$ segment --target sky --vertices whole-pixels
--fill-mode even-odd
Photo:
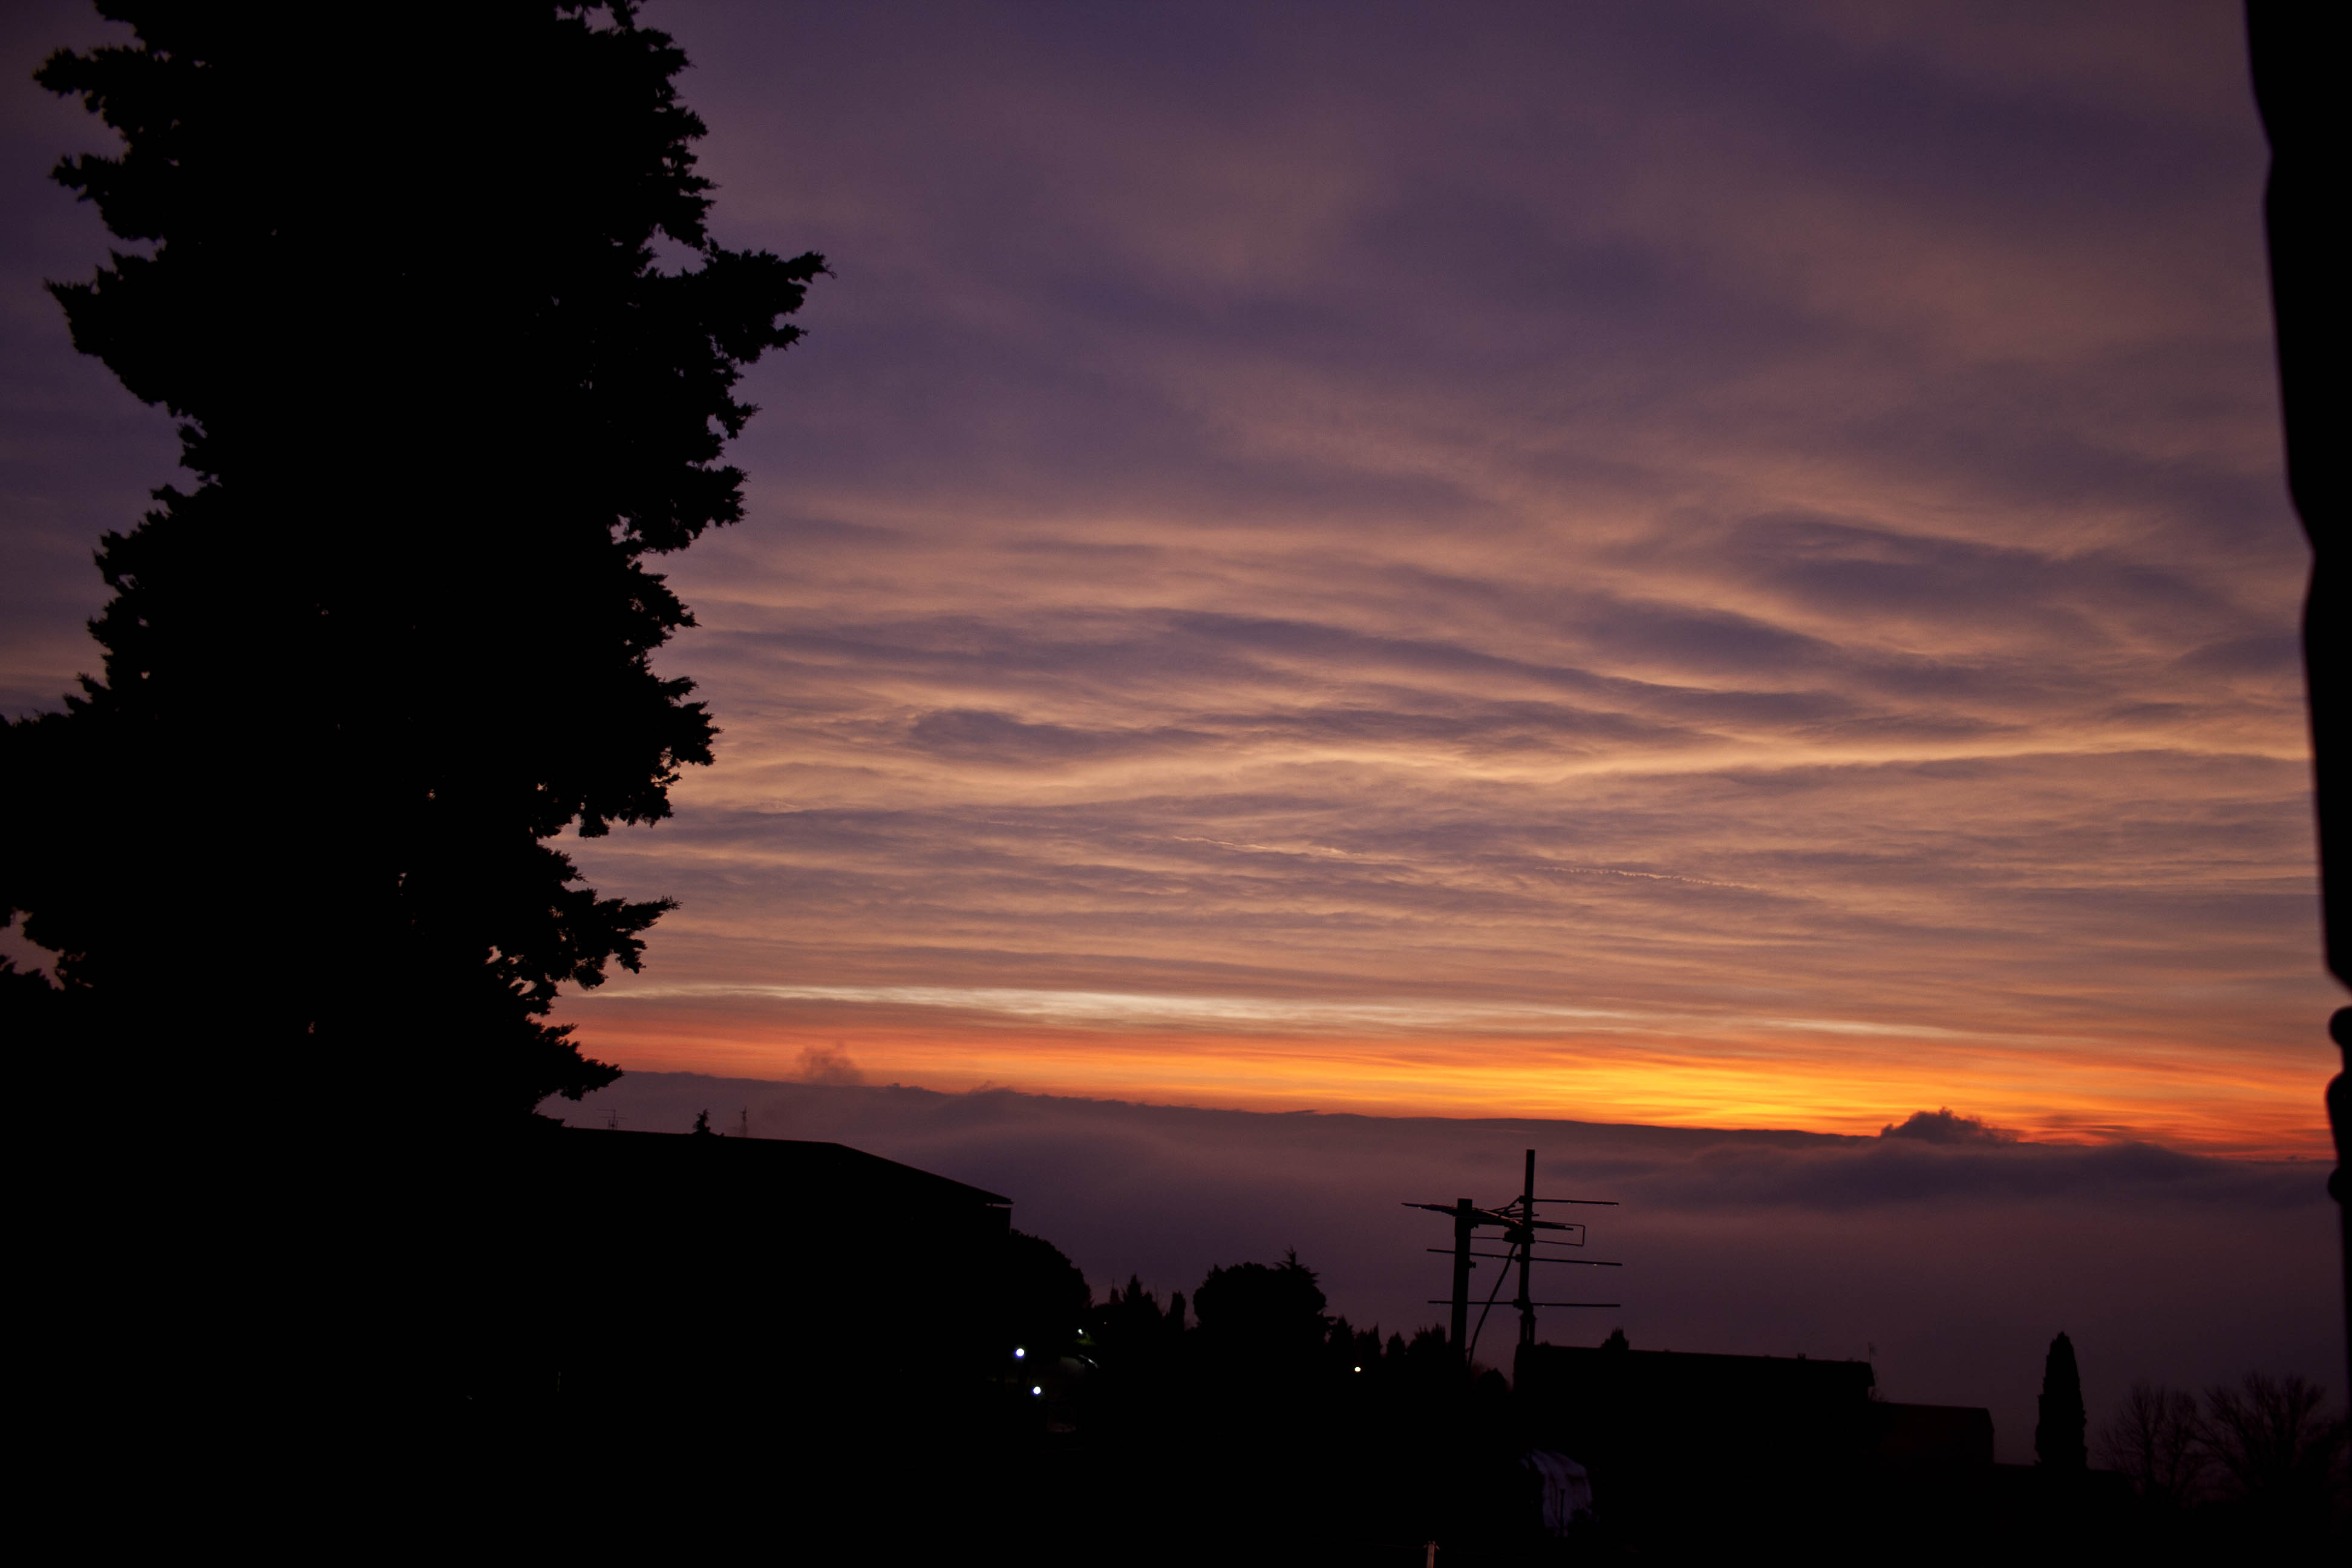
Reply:
[[[1298,1251],[1355,1321],[1426,1322],[1444,1272],[1402,1201],[1502,1200],[1535,1146],[1549,1184],[1624,1202],[1592,1234],[1622,1309],[1545,1321],[1560,1342],[1872,1359],[1889,1398],[1988,1405],[2004,1459],[2028,1458],[2042,1350],[2062,1327],[2076,1341],[2095,1425],[2134,1376],[2198,1386],[2256,1367],[2345,1383],[2320,1088],[2330,1071],[2294,624],[2308,556],[2284,496],[2259,221],[2263,158],[2234,4],[1051,5],[647,4],[687,48],[721,242],[828,256],[796,346],[748,378],[747,518],[669,563],[700,624],[665,652],[722,726],[718,763],[681,781],[672,821],[571,846],[605,894],[677,897],[637,974],[563,1000],[559,1015],[627,1076],[565,1117],[679,1131],[698,1109],[753,1135],[834,1138],[1004,1193],[1093,1282],[1192,1289],[1209,1266]],[[0,710],[39,711],[95,662],[93,543],[175,474],[171,425],[72,351],[40,279],[86,275],[107,237],[46,172],[94,132],[25,79],[48,48],[109,36],[78,4],[0,8]]]
[[[720,723],[719,761],[680,783],[673,821],[575,847],[604,893],[678,898],[635,975],[562,1004],[590,1053],[635,1069],[975,1087],[1198,1106],[1871,1132],[1943,1105],[2042,1142],[2138,1143],[2272,1159],[2321,1152],[2334,988],[2320,970],[2295,617],[2307,556],[2283,492],[2258,212],[2264,154],[2231,4],[804,5],[652,1],[644,16],[682,41],[722,242],[828,256],[800,344],[751,376],[746,520],[671,562],[701,625],[666,650]],[[0,267],[0,703],[33,712],[93,664],[91,543],[174,474],[170,426],[71,352],[40,279],[85,274],[105,250],[95,216],[44,180],[57,153],[95,144],[81,111],[23,85],[7,94]],[[10,6],[5,68],[19,84],[47,47],[106,36],[78,5]]]

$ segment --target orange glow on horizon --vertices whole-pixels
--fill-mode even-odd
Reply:
[[[1316,1111],[1394,1117],[1517,1118],[1733,1129],[1774,1128],[1865,1137],[1915,1111],[1948,1107],[2034,1142],[2082,1143],[2139,1140],[2207,1154],[2264,1159],[2324,1156],[2328,1142],[2319,1098],[2325,1068],[2252,1054],[2236,1061],[2138,1042],[2078,1041],[2059,1054],[1981,1040],[1925,1051],[1870,1036],[1687,1040],[1607,1034],[1539,1039],[1454,1034],[1411,1039],[1007,1026],[984,1020],[855,1017],[847,1008],[790,1020],[634,1004],[570,1007],[587,1053],[632,1069],[791,1081],[845,1059],[861,1080],[958,1092],[984,1089],[1259,1111]]]

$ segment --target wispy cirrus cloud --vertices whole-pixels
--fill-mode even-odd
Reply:
[[[622,994],[639,1002],[693,997],[745,997],[785,1003],[829,1003],[983,1013],[1086,1027],[1199,1027],[1223,1026],[1294,1032],[1555,1033],[1566,1024],[1589,1030],[1619,1026],[1662,1030],[1700,1023],[1741,1029],[1781,1029],[1833,1034],[1966,1038],[1965,1030],[1822,1019],[1690,1016],[1508,1003],[1357,1000],[1186,994],[1141,994],[1058,989],[899,985],[850,986],[782,985],[719,982],[683,985],[630,984]]]

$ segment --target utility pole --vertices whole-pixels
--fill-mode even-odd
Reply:
[[[1594,1267],[1622,1267],[1619,1262],[1536,1253],[1537,1246],[1583,1247],[1586,1228],[1583,1225],[1543,1220],[1536,1215],[1538,1202],[1616,1207],[1616,1201],[1569,1198],[1538,1198],[1535,1192],[1535,1150],[1526,1150],[1522,1192],[1517,1198],[1494,1209],[1481,1209],[1465,1196],[1450,1205],[1408,1203],[1404,1205],[1447,1215],[1454,1222],[1451,1298],[1432,1303],[1450,1306],[1450,1346],[1466,1377],[1476,1338],[1515,1263],[1518,1266],[1517,1293],[1512,1303],[1519,1315],[1519,1345],[1534,1344],[1538,1307],[1615,1308],[1618,1302],[1539,1301],[1533,1299],[1530,1270],[1534,1262],[1577,1264]],[[1504,1270],[1482,1308],[1475,1329],[1470,1322],[1469,1279],[1478,1258],[1501,1262]],[[1482,1226],[1500,1228],[1508,1249],[1500,1255],[1475,1251],[1475,1230]],[[1559,1232],[1556,1237],[1539,1237],[1538,1231]]]
[[[1452,1275],[1450,1344],[1467,1368],[1468,1306],[1469,1274],[1475,1266],[1471,1258],[1475,1227],[1480,1221],[1470,1198],[1457,1198],[1454,1210],[1454,1256]]]
[[[1517,1245],[1520,1255],[1518,1289],[1515,1304],[1519,1313],[1519,1344],[1526,1347],[1536,1342],[1536,1327],[1529,1278],[1535,1237],[1531,1229],[1516,1229],[1506,1234]],[[1521,1213],[1532,1223],[1535,1213],[1535,1150],[1526,1150],[1524,1181]]]

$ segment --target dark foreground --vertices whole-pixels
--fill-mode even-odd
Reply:
[[[665,1552],[735,1544],[810,1561],[1389,1563],[1507,1563],[1696,1562],[1775,1552],[1818,1561],[2183,1561],[2328,1551],[2326,1506],[2168,1508],[2104,1471],[1995,1465],[1984,1411],[1884,1403],[1867,1364],[1537,1345],[1519,1350],[1509,1384],[1496,1370],[1466,1374],[1441,1329],[1385,1339],[1328,1315],[1312,1273],[1295,1260],[1214,1270],[1188,1303],[1129,1287],[1100,1303],[1051,1245],[1012,1230],[1007,1199],[832,1144],[571,1131],[549,1133],[505,1182],[510,1213],[481,1208],[487,1323],[415,1453],[421,1482],[474,1531],[594,1554],[630,1542]],[[604,1268],[610,1256],[675,1258],[674,1269]],[[547,1242],[520,1252],[505,1242],[535,1229]]]

